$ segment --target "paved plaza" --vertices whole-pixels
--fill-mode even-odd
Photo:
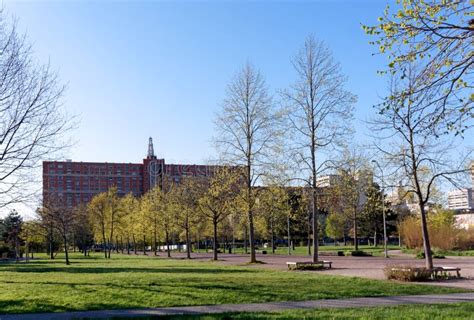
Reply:
[[[360,277],[374,279],[385,279],[383,270],[386,265],[399,265],[424,266],[424,260],[420,259],[415,259],[412,255],[404,254],[397,250],[393,250],[389,252],[390,258],[378,257],[358,257],[320,256],[322,260],[333,261],[332,269],[321,271],[305,271],[321,274],[339,275],[346,276]],[[461,273],[462,279],[454,279],[442,281],[430,282],[426,282],[427,284],[445,286],[456,287],[474,290],[474,257],[447,257],[444,259],[434,259],[435,266],[444,266],[457,267],[461,268]],[[267,268],[279,270],[287,270],[286,262],[291,261],[298,262],[309,261],[311,257],[296,255],[283,255],[257,254],[257,259],[264,263],[260,264],[251,265],[251,267],[260,268]],[[219,254],[220,263],[227,265],[246,265],[249,260],[249,255],[243,254]],[[198,260],[208,260],[212,259],[212,253],[193,253],[192,258]],[[185,258],[185,253],[173,253],[173,258]]]

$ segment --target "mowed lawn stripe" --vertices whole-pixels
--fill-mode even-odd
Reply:
[[[110,261],[96,256],[86,259],[75,253],[70,266],[65,266],[59,256],[52,262],[46,259],[36,260],[28,264],[0,263],[0,313],[47,312],[128,308],[163,307],[195,305],[281,301],[296,301],[322,299],[332,299],[367,296],[383,296],[463,292],[457,289],[337,276],[330,276],[315,272],[297,272],[277,271],[241,266],[223,266],[214,262],[198,260],[171,260],[139,256],[115,255]]]

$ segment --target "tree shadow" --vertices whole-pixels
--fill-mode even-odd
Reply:
[[[64,266],[54,266],[50,267],[30,265],[9,265],[11,266],[1,268],[0,271],[6,271],[24,273],[39,273],[60,272],[77,274],[98,273],[104,274],[109,273],[156,273],[179,274],[228,274],[249,273],[256,272],[254,270],[222,268],[215,269],[211,268],[201,268],[193,266],[184,268],[182,267],[151,267],[147,268],[139,267],[113,267],[109,266],[99,267],[86,267]]]

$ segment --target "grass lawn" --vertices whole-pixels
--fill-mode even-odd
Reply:
[[[99,309],[156,307],[213,304],[302,300],[367,296],[378,296],[459,292],[458,290],[448,288],[355,278],[331,276],[316,272],[298,272],[276,271],[244,266],[224,266],[216,262],[192,260],[172,260],[139,256],[116,255],[110,260],[105,260],[100,253],[85,259],[78,254],[72,254],[72,265],[66,266],[59,255],[54,262],[44,259],[36,260],[28,264],[0,263],[0,313],[42,312]]]
[[[299,310],[293,310],[275,313],[231,313],[214,315],[192,316],[178,316],[164,317],[164,319],[192,319],[213,320],[236,319],[385,319],[395,319],[393,320],[406,319],[428,320],[435,319],[472,319],[474,314],[474,303],[462,303],[458,304],[432,305],[408,305],[389,307],[356,308],[352,309],[321,309]]]

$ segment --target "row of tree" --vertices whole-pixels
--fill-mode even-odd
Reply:
[[[400,2],[395,10],[388,8],[375,26],[363,26],[365,31],[374,38],[373,44],[389,58],[388,68],[380,73],[387,75],[388,91],[382,102],[375,107],[371,131],[375,133],[373,146],[384,165],[385,175],[414,197],[421,217],[421,228],[427,268],[433,267],[428,229],[426,208],[431,199],[436,183],[440,180],[455,182],[466,169],[463,155],[453,157],[453,153],[460,154],[456,141],[466,135],[472,124],[474,98],[472,92],[474,56],[471,49],[474,36],[474,22],[471,18],[469,1],[422,1],[408,0]],[[249,64],[245,65],[230,83],[218,119],[216,144],[223,164],[241,166],[245,171],[240,202],[246,217],[244,225],[248,229],[251,261],[255,262],[255,215],[258,208],[258,186],[264,185],[263,177],[279,177],[277,185],[295,184],[310,190],[309,199],[314,262],[318,260],[318,241],[320,237],[319,215],[324,199],[318,192],[317,179],[325,170],[336,170],[332,160],[343,158],[335,153],[352,143],[350,122],[356,97],[345,88],[346,79],[327,46],[310,36],[292,61],[295,73],[293,84],[272,97],[261,73]],[[21,202],[28,198],[32,179],[31,169],[37,167],[43,157],[48,156],[63,148],[62,138],[71,126],[71,121],[61,110],[62,87],[48,66],[39,65],[32,57],[30,44],[0,15],[0,75],[3,80],[0,87],[0,206]],[[79,210],[56,210],[47,203],[41,214],[49,239],[59,232],[67,251],[67,235],[71,232],[70,218]],[[112,236],[119,232],[115,227],[120,211],[110,195],[101,195],[105,200],[94,200],[96,213],[106,209],[114,214],[113,220],[93,229],[113,228],[111,234],[102,234],[104,242],[113,243]],[[164,201],[166,206],[175,207],[175,202]],[[194,196],[186,194],[192,204]],[[53,255],[53,239],[49,251]],[[189,224],[191,220],[184,218],[184,224]],[[353,227],[356,236],[358,227]]]
[[[138,198],[130,194],[120,198],[115,187],[95,196],[88,205],[68,209],[61,198],[50,198],[38,212],[37,219],[26,222],[16,233],[17,245],[23,245],[26,252],[45,249],[53,259],[57,251],[63,251],[68,265],[70,248],[78,248],[86,255],[93,248],[104,252],[105,258],[110,258],[112,252],[143,254],[151,250],[156,256],[161,250],[171,256],[172,244],[184,244],[188,259],[193,249],[203,249],[202,244],[212,243],[212,251],[217,261],[219,250],[234,249],[238,246],[244,247],[246,252],[250,241],[246,203],[245,174],[239,169],[222,167],[215,170],[213,177],[185,177],[178,184],[164,178],[163,186],[159,186]],[[316,188],[321,205],[318,209],[322,214],[319,221],[323,226],[320,238],[328,237],[335,240],[353,239],[356,251],[360,236],[374,239],[372,244],[376,245],[382,231],[382,209],[386,208],[390,233],[396,235],[397,215],[389,207],[379,187],[373,180],[371,170],[362,170],[354,174],[340,169],[331,185]],[[266,243],[273,253],[278,244],[288,245],[291,254],[290,244],[298,240],[308,244],[308,254],[312,255],[312,206],[311,187],[287,187],[274,184],[254,189],[256,200],[253,210],[255,221],[255,242]]]

